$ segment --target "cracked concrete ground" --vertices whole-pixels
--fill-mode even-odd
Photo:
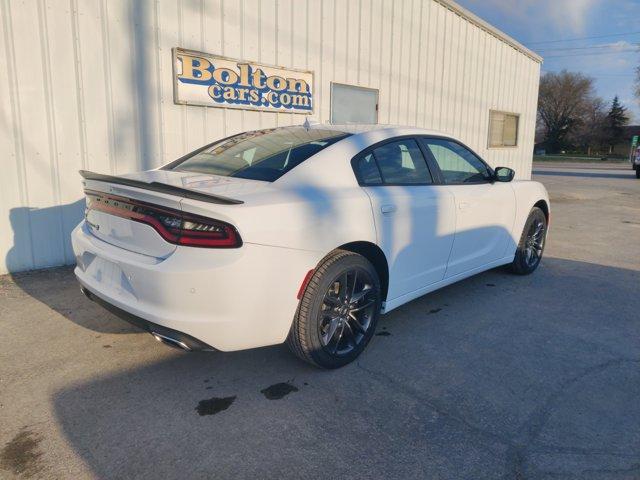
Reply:
[[[0,277],[0,478],[341,478],[512,479],[639,479],[640,473],[640,183],[629,168],[570,165],[535,166],[536,178],[546,184],[553,201],[552,228],[545,259],[535,275],[520,278],[496,269],[414,301],[382,318],[376,335],[359,362],[337,371],[320,371],[299,362],[281,346],[234,353],[181,353],[163,346],[83,298],[69,268]]]

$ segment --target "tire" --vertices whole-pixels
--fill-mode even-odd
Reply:
[[[539,265],[543,254],[546,242],[547,222],[544,212],[539,207],[534,207],[531,211],[527,220],[520,239],[513,262],[510,266],[511,272],[521,275],[528,275],[535,271]]]
[[[640,168],[637,168],[635,171],[636,178],[639,179],[640,179]]]
[[[381,305],[381,293],[379,277],[373,265],[361,255],[346,250],[335,250],[321,261],[311,278],[300,301],[295,317],[286,342],[293,353],[301,359],[318,367],[329,369],[342,367],[357,358],[367,345],[374,333],[378,319]]]

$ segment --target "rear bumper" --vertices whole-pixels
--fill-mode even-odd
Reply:
[[[199,340],[187,334],[148,321],[140,317],[134,315],[109,303],[98,296],[85,287],[81,287],[82,293],[88,298],[125,321],[151,334],[160,341],[171,346],[179,348],[188,351],[212,351],[216,349]]]
[[[153,328],[165,328],[170,334],[176,332],[194,344],[195,349],[238,350],[281,343],[285,340],[296,310],[298,289],[308,270],[314,267],[321,258],[320,253],[251,244],[247,243],[240,249],[211,249],[180,247],[163,259],[132,252],[103,241],[91,234],[82,222],[72,233],[72,243],[77,262],[75,273],[82,287],[91,293],[92,298],[126,319],[149,331]]]

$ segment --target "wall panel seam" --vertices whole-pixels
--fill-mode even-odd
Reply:
[[[15,147],[18,178],[19,193],[21,202],[20,206],[29,208],[29,193],[27,187],[26,161],[24,147],[23,126],[20,97],[20,91],[17,76],[17,72],[15,56],[15,48],[11,9],[9,0],[4,0],[3,8],[5,23],[4,29],[5,35],[6,54],[8,67],[10,96],[10,102],[12,109],[12,115],[14,124],[13,133]],[[33,243],[33,232],[31,219],[31,215],[27,213],[28,232],[29,242],[30,268],[36,268]]]
[[[80,147],[80,157],[82,169],[88,169],[87,154],[88,156],[87,146],[86,131],[84,126],[85,118],[84,102],[82,96],[82,87],[83,83],[80,70],[80,54],[78,42],[78,27],[76,23],[76,16],[74,12],[76,11],[76,6],[73,0],[70,1],[69,21],[71,28],[73,50],[74,72],[76,106],[78,113],[77,124]]]
[[[58,145],[55,125],[56,123],[53,108],[53,103],[51,69],[49,42],[49,32],[44,5],[44,0],[38,0],[37,5],[40,46],[43,76],[42,88],[45,100],[45,110],[47,118],[47,135],[50,155],[48,161],[53,198],[51,203],[55,206],[60,207],[61,204],[58,157]],[[62,210],[57,207],[56,212],[59,234],[60,244],[63,245],[64,241],[64,236]],[[64,248],[62,254],[66,262]]]

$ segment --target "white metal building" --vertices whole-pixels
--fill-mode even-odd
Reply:
[[[310,117],[321,122],[359,120],[418,126],[454,134],[493,165],[511,166],[522,179],[530,176],[541,58],[450,0],[147,0],[0,0],[0,88],[0,151],[2,155],[0,175],[0,273],[74,263],[68,235],[82,217],[84,205],[79,169],[115,174],[156,167],[217,138],[244,130],[303,123],[306,114],[203,106],[181,99],[176,80],[176,47],[228,58],[238,64],[276,66],[309,77]],[[232,72],[218,79],[227,83]]]

